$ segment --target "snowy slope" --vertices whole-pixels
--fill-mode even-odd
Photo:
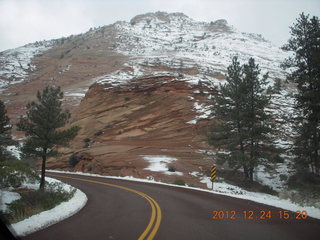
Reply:
[[[54,43],[53,39],[52,41],[46,41],[33,43],[14,49],[10,49],[0,53],[0,90],[11,84],[19,83],[27,79],[29,74],[36,70],[36,66],[32,62],[32,60],[35,56],[44,52],[51,48]]]
[[[152,63],[159,62],[174,68],[187,67],[199,67],[200,73],[209,75],[215,72],[224,71],[231,61],[231,59],[235,54],[239,56],[240,61],[246,61],[253,56],[263,69],[270,72],[270,77],[283,77],[284,72],[280,69],[279,64],[291,54],[283,51],[271,43],[263,39],[260,35],[254,34],[241,33],[224,20],[219,20],[209,23],[196,21],[181,13],[174,13],[170,14],[162,12],[158,12],[138,16],[132,19],[130,23],[126,22],[119,22],[114,25],[118,32],[118,43],[117,50],[122,54],[140,58],[143,57],[145,62]]]

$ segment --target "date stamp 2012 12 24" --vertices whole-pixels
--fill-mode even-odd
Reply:
[[[286,210],[273,211],[269,210],[265,210],[255,211],[251,210],[239,211],[232,210],[226,211],[218,210],[214,210],[211,215],[211,219],[215,220],[230,219],[235,219],[256,220],[265,220],[274,219],[276,218],[285,220],[290,219],[303,220],[307,219],[308,215],[307,211],[303,210],[301,211],[299,210],[295,212],[293,212]]]

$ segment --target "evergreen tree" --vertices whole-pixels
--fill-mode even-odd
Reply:
[[[15,145],[17,144],[13,139],[12,141],[11,132],[12,127],[9,123],[9,117],[6,115],[7,111],[6,111],[4,103],[0,100],[0,161],[2,162],[11,158],[12,158],[11,154],[6,150],[6,147],[10,145]]]
[[[209,143],[224,150],[223,153],[218,155],[220,162],[228,161],[229,165],[236,169],[243,168],[244,174],[246,179],[253,180],[253,174],[254,168],[258,163],[259,159],[268,157],[268,151],[271,146],[271,140],[267,134],[271,132],[270,123],[270,117],[266,115],[264,109],[269,102],[269,98],[264,93],[263,84],[266,84],[267,74],[260,79],[260,71],[259,66],[255,64],[254,59],[251,58],[248,63],[241,66],[237,57],[232,58],[232,64],[228,67],[228,71],[226,77],[227,83],[224,85],[220,85],[220,95],[215,97],[215,114],[218,122],[209,129]]]
[[[24,131],[27,137],[27,140],[22,149],[23,152],[34,156],[42,158],[42,164],[40,185],[40,189],[44,190],[46,159],[50,156],[55,156],[58,152],[54,149],[58,146],[64,146],[77,135],[80,128],[76,126],[66,129],[62,129],[71,117],[70,113],[66,110],[61,109],[63,94],[60,89],[60,87],[46,87],[42,92],[38,92],[37,95],[38,102],[32,102],[27,105],[27,111],[26,116],[21,116],[20,121],[17,125],[19,131]]]
[[[228,152],[222,152],[219,156],[219,161],[223,162],[228,161],[229,165],[237,169],[243,167],[244,173],[246,178],[249,178],[248,169],[246,162],[246,158],[244,150],[244,142],[247,133],[244,128],[243,115],[244,104],[243,104],[245,97],[244,90],[245,92],[243,81],[243,69],[236,56],[232,60],[232,64],[227,69],[228,71],[226,77],[227,84],[223,85],[220,85],[220,94],[214,98],[215,104],[215,108],[214,110],[218,123],[211,126],[209,130],[209,143],[216,147],[225,149]]]
[[[259,161],[259,159],[264,158],[268,159],[270,157],[269,151],[273,148],[271,139],[268,134],[272,132],[270,116],[266,115],[265,109],[271,99],[264,93],[266,89],[262,87],[267,85],[268,74],[263,75],[261,79],[260,74],[261,70],[255,62],[253,58],[249,58],[248,64],[243,64],[243,77],[245,93],[243,121],[247,132],[246,147],[248,171],[250,180],[253,180],[253,172]]]
[[[297,85],[298,92],[295,97],[296,99],[296,109],[300,112],[298,120],[297,132],[298,134],[294,144],[294,152],[296,156],[296,162],[298,169],[307,171],[310,167],[314,174],[320,175],[320,89],[320,26],[318,17],[314,16],[311,18],[303,13],[302,13],[291,28],[291,37],[288,42],[284,47],[285,50],[290,50],[295,52],[294,57],[287,59],[284,65],[286,67],[294,67],[294,71],[288,76],[288,80],[294,81]]]

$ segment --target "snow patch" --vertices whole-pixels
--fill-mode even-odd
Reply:
[[[17,194],[19,193],[4,190],[0,190],[0,211],[5,212],[7,209],[7,204],[11,204],[10,203],[17,200],[21,198],[20,194]]]
[[[178,175],[182,176],[183,174],[184,173],[180,172],[175,171],[175,172],[168,171],[168,164],[172,162],[177,160],[177,158],[165,156],[163,155],[146,155],[142,156],[144,160],[148,161],[150,163],[149,167],[145,168],[145,170],[147,170],[157,172],[163,172],[168,175]]]

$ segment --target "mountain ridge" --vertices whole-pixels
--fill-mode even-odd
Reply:
[[[273,86],[278,77],[284,86],[282,94],[272,94],[272,103],[268,109],[277,122],[279,144],[286,150],[286,144],[291,141],[294,123],[289,120],[293,112],[293,98],[287,94],[294,91],[294,87],[284,81],[286,72],[280,68],[281,62],[290,55],[256,34],[241,33],[223,20],[212,22],[204,22],[196,21],[181,13],[156,12],[139,15],[133,18],[129,22],[119,21],[107,26],[100,27],[79,35],[26,45],[22,47],[0,53],[0,78],[2,85],[1,93],[7,105],[9,115],[13,123],[17,122],[20,115],[25,113],[25,102],[33,100],[36,92],[47,85],[61,85],[65,93],[64,106],[72,112],[72,125],[80,125],[82,129],[69,148],[59,149],[65,154],[59,160],[49,159],[48,167],[58,169],[70,169],[68,160],[71,155],[77,156],[79,161],[73,170],[115,175],[129,175],[141,177],[152,177],[161,180],[172,181],[178,176],[195,185],[201,185],[199,180],[214,162],[214,149],[206,143],[207,123],[214,121],[211,108],[213,96],[218,93],[220,84],[224,84],[226,70],[233,56],[237,55],[241,62],[245,62],[253,56],[264,73],[269,71],[270,79],[269,87]],[[177,159],[172,165],[182,176],[173,174],[168,171],[149,171],[148,163],[143,156],[165,155]],[[17,138],[23,138],[22,132],[13,132]],[[284,114],[288,120],[282,121]],[[188,174],[193,172],[200,172],[201,174]]]

